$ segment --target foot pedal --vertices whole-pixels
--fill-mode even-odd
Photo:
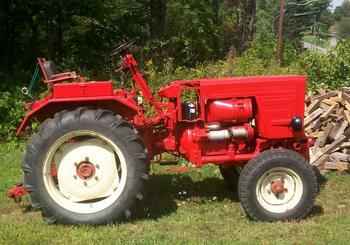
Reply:
[[[171,159],[167,160],[162,158],[162,154],[160,154],[156,156],[154,160],[154,163],[157,164],[164,166],[171,165],[177,165],[179,161],[177,160],[179,159]]]

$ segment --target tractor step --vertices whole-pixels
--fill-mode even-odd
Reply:
[[[158,164],[163,166],[172,165],[178,165],[179,161],[178,157],[176,157],[172,159],[171,158],[169,159],[163,159],[163,154],[158,154],[158,156],[157,154],[153,160],[153,163]],[[168,156],[167,158],[169,158]]]
[[[162,160],[155,163],[159,163],[158,164],[163,166],[172,165],[176,165],[178,164],[178,160]]]
[[[7,195],[10,199],[11,198],[17,203],[21,202],[21,200],[24,195],[28,194],[28,192],[25,188],[22,183],[19,183],[17,184],[8,190]]]

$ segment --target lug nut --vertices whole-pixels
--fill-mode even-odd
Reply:
[[[85,157],[85,161],[88,162],[89,162],[89,157]]]
[[[100,167],[97,163],[95,166],[98,170]]]
[[[74,177],[72,178],[77,179],[77,176],[75,175],[72,176]]]
[[[98,176],[95,176],[95,180],[98,181],[99,180]]]
[[[84,186],[87,186],[87,182],[84,181]]]

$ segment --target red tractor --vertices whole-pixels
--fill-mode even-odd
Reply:
[[[21,134],[32,119],[42,122],[38,132],[32,136],[27,146],[22,166],[24,174],[24,192],[29,192],[32,205],[40,209],[46,221],[50,223],[81,224],[105,224],[119,221],[132,215],[138,201],[142,201],[144,183],[148,178],[149,162],[155,156],[165,152],[183,157],[197,167],[210,163],[219,166],[222,176],[231,187],[237,189],[241,204],[247,215],[254,220],[270,221],[300,219],[308,215],[313,207],[318,190],[317,177],[308,162],[309,141],[304,133],[303,122],[306,79],[302,76],[230,77],[221,79],[202,79],[174,81],[159,90],[158,95],[154,96],[140,72],[127,43],[115,51],[121,56],[120,70],[131,75],[133,82],[132,89],[113,88],[112,81],[88,81],[74,72],[60,73],[55,72],[52,62],[38,59],[43,81],[48,85],[49,92],[46,97],[28,104],[28,110],[16,133]],[[145,107],[153,107],[153,114],[145,113]]]

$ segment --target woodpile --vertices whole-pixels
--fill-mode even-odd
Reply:
[[[304,122],[306,135],[316,138],[314,146],[310,149],[310,163],[313,165],[318,167],[323,172],[332,170],[345,171],[350,171],[350,88],[342,88],[341,90],[333,91],[321,91],[316,95],[311,95],[306,98],[305,118]]]

